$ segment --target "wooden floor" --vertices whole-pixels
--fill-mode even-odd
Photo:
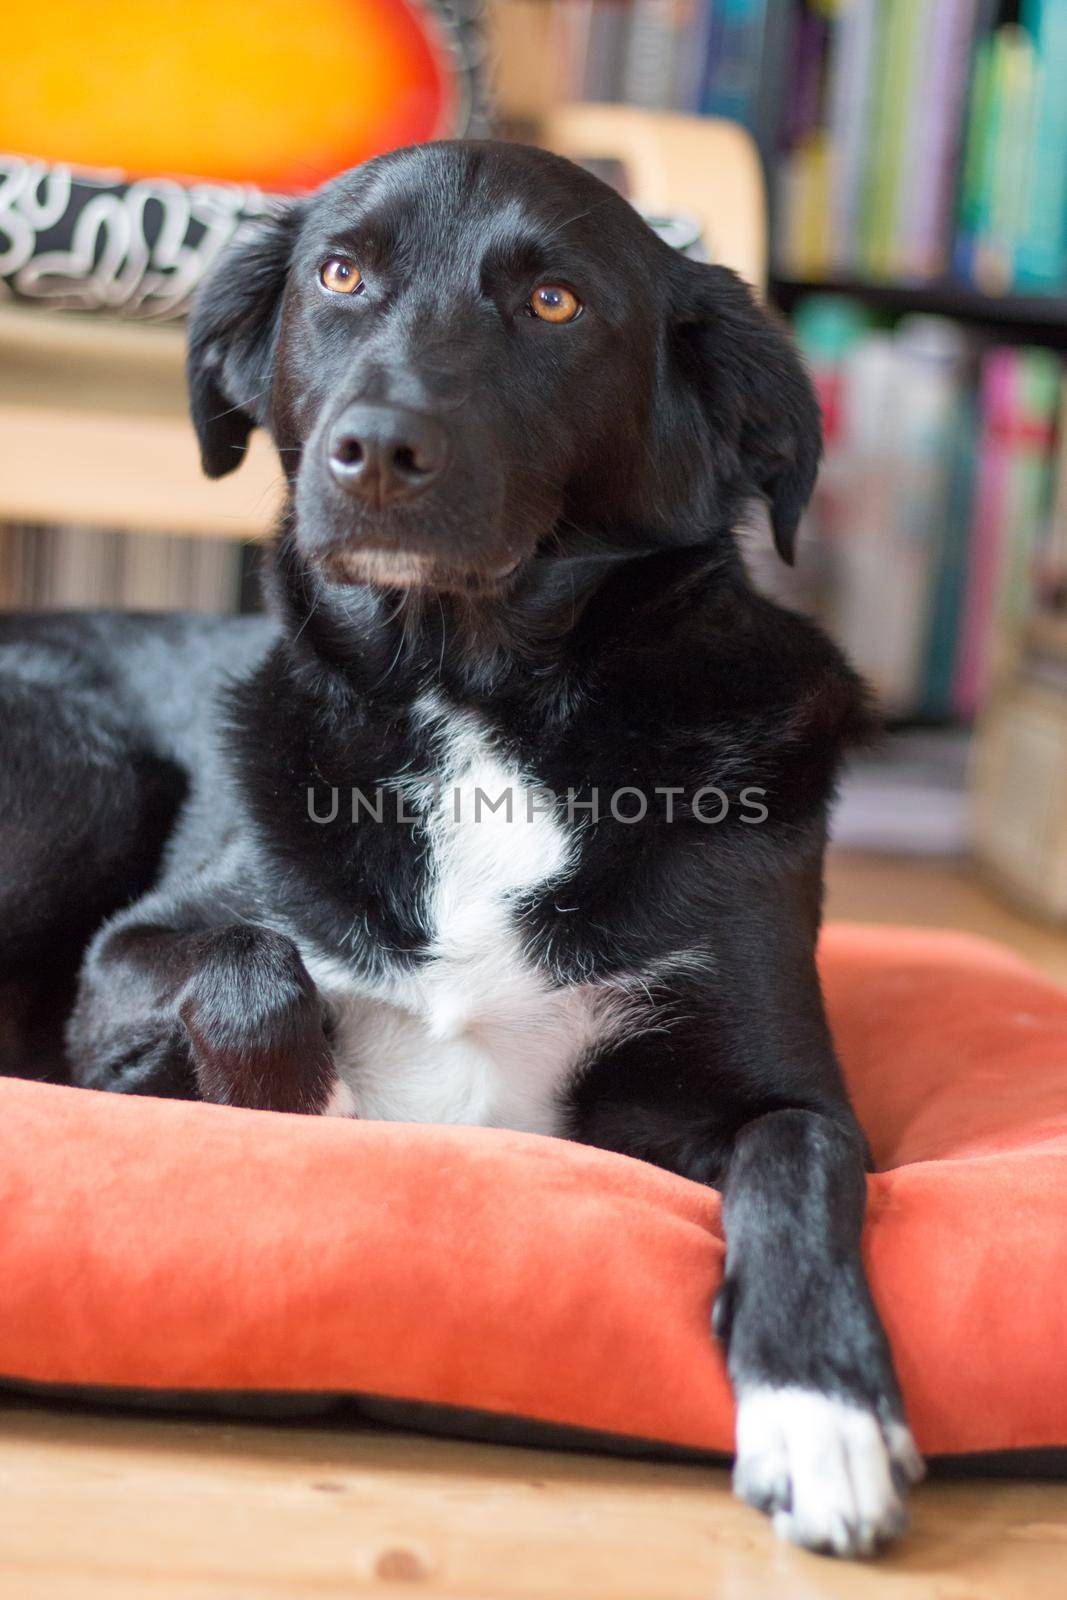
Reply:
[[[827,876],[827,914],[831,919],[904,923],[924,927],[949,927],[973,932],[1011,947],[1039,969],[1067,987],[1067,929],[1036,922],[987,887],[965,865],[929,865],[920,861],[849,855],[831,855]]]
[[[725,1471],[450,1442],[349,1426],[253,1425],[75,1410],[11,1401],[0,1405],[0,1595],[6,1600],[238,1600],[260,1597],[420,1594],[476,1600],[785,1600],[1062,1600],[1067,1594],[1067,1484],[939,1480],[914,1494],[912,1531],[898,1549],[872,1564],[836,1563],[778,1544],[763,1518],[732,1500]],[[861,860],[839,860],[831,867],[830,910],[836,916],[970,927],[1014,945],[1067,983],[1067,938],[1033,928],[990,900],[965,874]]]
[[[897,1550],[870,1564],[842,1563],[805,1554],[778,1543],[761,1516],[732,1499],[725,1470],[616,1461],[608,1458],[458,1443],[349,1428],[284,1427],[78,1413],[19,1406],[0,1412],[0,1590],[8,1600],[193,1600],[402,1593],[487,1600],[713,1600],[814,1600],[1061,1600],[1067,1590],[1067,1485],[932,1482],[915,1494],[911,1533]]]

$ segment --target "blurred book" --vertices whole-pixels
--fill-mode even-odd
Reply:
[[[1061,379],[1059,413],[1058,444],[1052,471],[1053,492],[1045,534],[1039,545],[1037,571],[1037,581],[1042,607],[1067,613],[1067,369]]]
[[[1027,349],[992,349],[983,360],[981,384],[981,414],[974,507],[953,690],[954,707],[960,715],[973,716],[994,674],[1023,630],[1035,596],[1038,553],[1052,498],[1056,417],[1062,390],[1062,363],[1048,351]]]
[[[1035,97],[1028,166],[1024,175],[1019,232],[1014,255],[1014,279],[1021,288],[1032,290],[1053,290],[1064,287],[1067,265],[1067,7],[1062,0],[1034,0],[1023,9],[1037,46]]]
[[[868,87],[873,78],[875,53],[878,36],[878,0],[856,0],[843,6],[828,45],[828,83],[826,93],[831,186],[829,224],[829,262],[834,271],[850,275],[861,266],[858,257],[870,121]]]
[[[781,106],[779,87],[786,63],[785,39],[793,30],[792,6],[760,0],[553,0],[557,78],[571,98],[598,101],[622,101],[644,107],[726,117],[746,125],[766,149],[777,139]]]
[[[765,0],[706,0],[702,8],[709,13],[709,22],[701,38],[705,51],[704,70],[698,109],[701,113],[735,120],[754,132],[763,67],[768,4]]]
[[[776,271],[783,277],[810,280],[847,276],[912,283],[954,277],[993,296],[1009,291],[1067,293],[1067,6],[1064,0],[775,0],[553,0],[557,78],[570,98],[611,101],[731,118],[752,131],[767,163],[774,198],[773,239]]]
[[[684,23],[687,17],[687,9],[682,0],[632,0],[630,23],[620,97],[630,104],[651,108],[662,108],[672,104],[676,76],[679,66],[678,56],[684,41]]]
[[[821,595],[817,612],[876,690],[889,715],[899,718],[972,717],[997,671],[1010,657],[1036,605],[1062,603],[1067,582],[1067,436],[1063,423],[1067,384],[1062,359],[1042,349],[983,347],[951,320],[910,315],[890,330],[836,296],[814,296],[798,304],[793,327],[809,364],[825,415],[826,456],[804,534],[816,548]]]
[[[890,275],[896,250],[897,213],[904,184],[904,156],[908,130],[912,127],[920,49],[927,47],[920,28],[922,0],[899,0],[877,8],[877,31],[869,81],[870,125],[866,143],[861,216],[860,262],[865,274],[879,279]]]
[[[939,856],[963,855],[967,850],[969,833],[967,791],[969,736],[957,730],[913,731],[887,738],[881,751],[853,759],[846,771],[831,819],[831,842],[841,848],[884,853]]]
[[[231,541],[206,538],[120,532],[80,526],[47,527],[8,525],[0,527],[0,609],[118,609],[144,611],[192,611],[228,613],[241,608],[243,548]]]
[[[622,98],[632,15],[632,7],[615,0],[592,0],[587,29],[583,36],[575,35],[575,47],[583,53],[581,62],[563,64],[563,70],[582,85],[581,98],[592,101],[614,101]],[[559,5],[567,7],[571,0],[556,0]]]
[[[969,343],[959,326],[942,318],[913,316],[902,319],[894,332],[890,437],[884,440],[890,484],[887,539],[882,551],[882,615],[876,630],[881,656],[878,684],[891,710],[908,713],[922,706],[928,697],[925,679],[932,611],[946,552],[953,454],[969,372]]]
[[[911,66],[913,77],[905,125],[902,174],[886,266],[893,276],[905,279],[937,277],[946,271],[949,259],[955,181],[961,154],[964,109],[969,78],[971,44],[975,34],[979,0],[940,0],[940,4],[924,9],[915,30],[916,51]]]
[[[968,385],[957,396],[954,425],[947,440],[946,483],[944,514],[930,596],[921,690],[917,710],[925,717],[944,720],[955,714],[953,691],[962,609],[967,582],[971,527],[973,519],[979,424],[978,394]]]
[[[969,275],[977,288],[994,295],[1007,292],[1013,285],[1015,255],[1022,227],[1038,72],[1037,52],[1033,37],[1022,27],[1004,26],[993,37],[990,56],[988,97],[985,110],[987,121],[977,175],[978,189],[975,204],[975,232],[970,244]]]
[[[824,620],[874,687],[887,711],[897,716],[916,712],[928,699],[930,640],[935,614],[946,610],[947,537],[959,434],[968,421],[965,405],[971,362],[969,343],[954,322],[926,317],[904,318],[894,333],[845,314],[848,303],[819,297],[798,309],[794,327],[813,371],[827,421],[827,452],[808,527],[829,554],[833,578]],[[835,340],[829,332],[828,306],[835,307],[841,335]]]

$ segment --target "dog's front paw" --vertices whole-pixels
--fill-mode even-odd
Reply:
[[[880,1419],[876,1412],[860,1403],[803,1388],[756,1385],[742,1390],[738,1397],[734,1490],[741,1498],[771,1516],[778,1536],[810,1549],[847,1557],[867,1556],[903,1531],[907,1520],[904,1498],[907,1487],[919,1481],[925,1470],[909,1430],[902,1421]]]
[[[355,1109],[348,1090],[340,1083],[327,1034],[323,1002],[294,942],[283,934],[254,924],[219,929],[206,944],[199,964],[179,996],[178,1015],[187,1036],[200,1094],[205,1100],[249,1108],[319,1114],[352,1115]]]

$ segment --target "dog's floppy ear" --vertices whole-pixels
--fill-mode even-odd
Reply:
[[[819,407],[809,379],[791,339],[757,303],[747,285],[731,269],[685,261],[681,302],[673,324],[687,375],[696,388],[712,437],[712,448],[718,464],[750,494],[762,496],[768,503],[776,550],[785,562],[793,563],[797,525],[814,487],[822,444]]]
[[[198,291],[189,318],[187,373],[191,415],[199,442],[203,471],[213,479],[234,470],[242,461],[251,430],[265,420],[283,290],[301,208],[295,203],[252,225],[227,246]]]

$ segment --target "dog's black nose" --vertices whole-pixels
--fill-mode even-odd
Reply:
[[[444,431],[433,419],[419,413],[387,405],[354,404],[336,420],[328,441],[329,468],[336,482],[347,491],[379,505],[411,498],[425,490],[439,475],[446,461],[447,443]]]

